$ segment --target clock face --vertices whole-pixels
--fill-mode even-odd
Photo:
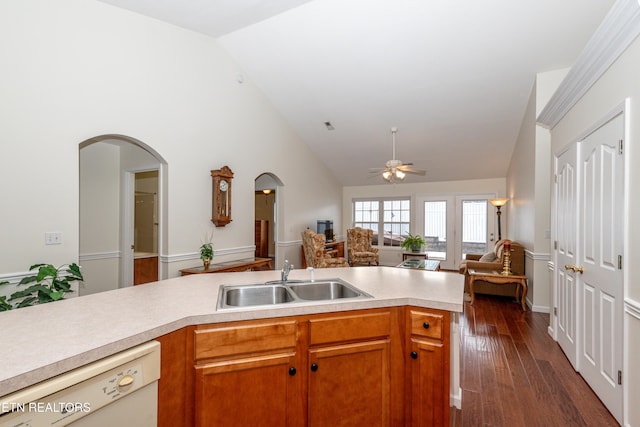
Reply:
[[[219,186],[220,190],[224,192],[226,192],[228,188],[228,184],[227,181],[223,180],[221,180]]]

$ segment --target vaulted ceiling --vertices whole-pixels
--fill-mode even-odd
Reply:
[[[301,137],[344,185],[382,184],[380,176],[369,178],[369,168],[381,167],[392,157],[390,127],[397,127],[397,158],[427,170],[425,177],[409,175],[405,182],[438,181],[502,177],[506,174],[536,73],[570,67],[613,4],[612,0],[191,0],[101,0],[108,3],[214,37],[243,68],[244,76],[259,87]],[[334,130],[328,130],[324,122],[330,122]]]

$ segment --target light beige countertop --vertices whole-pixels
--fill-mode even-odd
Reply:
[[[341,278],[374,297],[366,299],[300,302],[268,306],[216,310],[219,286],[223,284],[251,284],[280,279],[280,270],[268,271],[192,275],[70,299],[48,304],[0,313],[0,328],[3,342],[0,354],[0,397],[86,364],[153,339],[186,326],[209,323],[409,305],[458,312],[463,310],[463,276],[456,273],[422,271],[389,267],[355,267],[315,270],[315,279]],[[293,269],[288,279],[310,279],[309,271]]]

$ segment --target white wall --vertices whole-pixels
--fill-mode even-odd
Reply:
[[[281,241],[300,241],[299,232],[319,216],[340,218],[340,186],[246,76],[242,85],[236,78],[242,72],[214,39],[92,0],[4,0],[0,5],[0,66],[3,71],[0,81],[0,130],[4,142],[0,159],[0,179],[17,185],[1,185],[0,273],[23,273],[32,262],[67,263],[79,260],[79,143],[97,135],[120,134],[135,138],[156,150],[167,161],[168,202],[164,210],[168,223],[167,243],[161,258],[169,264],[164,271],[170,276],[178,275],[178,269],[197,264],[197,252],[204,236],[211,231],[211,170],[227,165],[234,171],[232,224],[214,231],[214,248],[230,257],[248,256],[253,252],[254,179],[263,172],[272,172],[283,181],[283,207]],[[63,245],[44,246],[45,231],[62,231]]]
[[[120,217],[120,179],[121,175],[120,162],[120,146],[104,143],[98,143],[87,146],[80,151],[80,236],[79,249],[82,258],[78,261],[82,270],[86,285],[79,290],[82,295],[115,289],[119,286]]]
[[[552,300],[551,283],[548,265],[550,258],[550,173],[551,167],[550,136],[547,130],[536,125],[536,118],[569,70],[563,69],[538,74],[533,85],[507,175],[507,192],[509,199],[509,237],[519,242],[524,246],[526,255],[525,270],[528,279],[529,291],[527,295],[528,302],[534,311],[550,312]]]
[[[623,370],[623,384],[626,384],[625,413],[625,424],[631,426],[640,425],[640,408],[637,404],[640,399],[640,367],[637,363],[637,343],[640,336],[640,281],[635,274],[634,264],[640,257],[640,228],[635,224],[640,215],[640,170],[637,166],[640,162],[639,136],[640,130],[640,64],[640,39],[636,39],[632,44],[557,125],[551,132],[551,149],[553,154],[569,144],[576,141],[592,126],[628,98],[630,103],[628,114],[628,137],[625,143],[626,200],[626,244],[624,258],[625,330],[626,341],[625,356],[626,364]]]
[[[418,183],[386,184],[364,186],[352,186],[343,188],[342,207],[342,234],[346,237],[346,229],[353,226],[352,200],[356,198],[399,197],[407,195],[411,200],[413,215],[410,230],[415,233],[418,219],[415,215],[416,198],[421,196],[487,194],[494,194],[498,197],[504,197],[506,190],[506,182],[504,178]],[[401,261],[401,250],[397,248],[380,248],[380,263],[386,265],[398,265]],[[507,235],[508,223],[503,215],[502,219],[503,235]],[[335,224],[336,230],[340,230]]]

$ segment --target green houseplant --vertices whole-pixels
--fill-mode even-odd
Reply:
[[[73,263],[60,266],[57,268],[50,264],[35,264],[30,267],[29,271],[37,269],[37,274],[25,277],[17,285],[30,285],[25,289],[19,290],[10,295],[8,299],[4,296],[0,296],[0,311],[5,311],[13,309],[52,302],[63,299],[65,294],[72,292],[71,286],[72,282],[84,280],[78,264]],[[8,284],[10,282],[3,281],[0,285]]]
[[[205,270],[208,269],[209,265],[210,262],[213,257],[213,250],[212,243],[205,243],[201,245],[200,250],[200,257],[203,261]]]
[[[404,249],[415,253],[420,252],[421,249],[426,243],[423,237],[419,235],[413,235],[409,232],[404,238],[400,245]]]

